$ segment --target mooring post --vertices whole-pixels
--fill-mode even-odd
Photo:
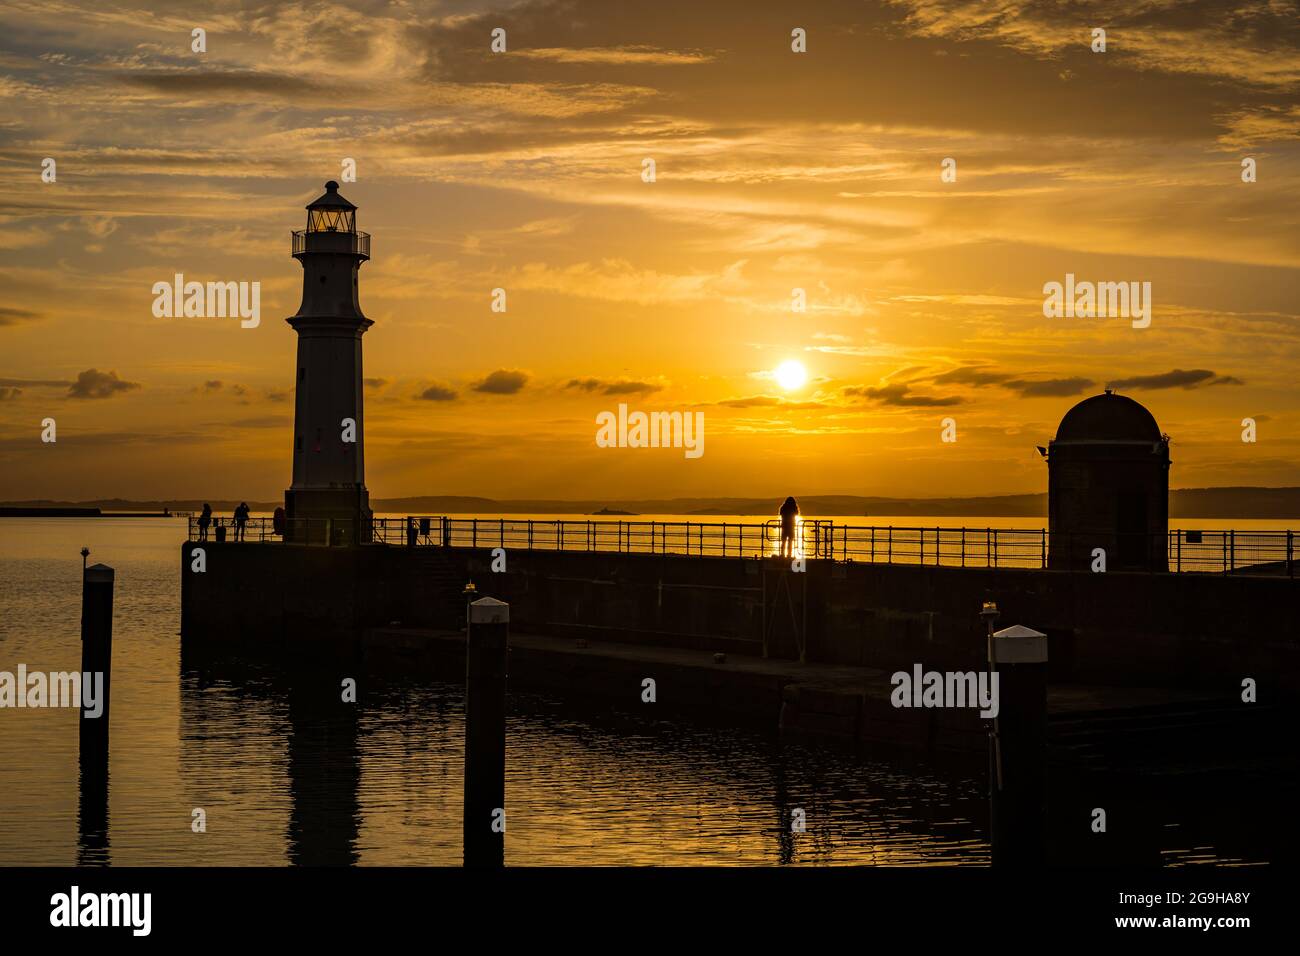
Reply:
[[[85,706],[86,694],[83,690],[80,738],[84,752],[88,740],[107,755],[109,714],[109,693],[112,657],[112,624],[115,571],[102,563],[86,568],[83,572],[82,616],[81,627],[82,653],[81,669],[83,676],[89,675],[99,689],[103,709],[95,716],[88,716],[95,711]]]
[[[463,823],[464,863],[465,867],[498,868],[504,867],[505,820],[505,718],[509,617],[509,604],[487,597],[469,604],[466,657],[465,750]]]
[[[107,864],[108,838],[109,709],[112,648],[112,622],[115,572],[101,563],[83,569],[82,619],[81,624],[82,656],[81,660],[82,682],[90,681],[91,685],[82,689],[79,729],[79,865]],[[93,699],[93,706],[86,706],[87,699]]]
[[[992,863],[1002,867],[1039,867],[1044,865],[1046,840],[1047,663],[1049,643],[1045,634],[1018,624],[994,633],[990,642],[990,667],[997,676],[997,711],[991,743],[991,799]]]

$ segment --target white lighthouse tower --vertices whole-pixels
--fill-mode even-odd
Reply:
[[[285,493],[286,540],[355,544],[368,540],[371,514],[364,475],[362,335],[373,323],[362,314],[358,299],[358,275],[361,264],[369,259],[370,235],[356,231],[356,207],[338,193],[338,183],[329,181],[324,194],[307,206],[307,228],[292,234],[292,254],[303,266],[303,295],[298,313],[286,320],[298,334],[292,485]]]

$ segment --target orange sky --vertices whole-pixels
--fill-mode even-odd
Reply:
[[[376,325],[365,335],[367,483],[375,498],[427,493],[596,498],[841,493],[917,496],[1045,491],[1046,471],[1036,453],[1070,404],[1110,383],[1147,405],[1173,439],[1172,486],[1300,484],[1300,403],[1296,396],[1300,49],[1295,2],[1275,0],[1239,8],[1169,2],[1041,3],[674,2],[231,4],[9,0],[0,22],[0,499],[131,497],[277,497],[289,483],[295,335],[281,319],[297,310],[301,279],[287,233],[304,225],[303,205],[353,157],[359,181],[341,185],[373,240],[373,260],[361,268],[361,304]],[[623,401],[635,409],[704,411],[707,451],[596,448],[596,415]],[[1153,321],[1044,318],[1042,286],[1069,273],[1094,281],[1151,281]],[[262,321],[153,317],[151,286],[180,272],[190,279],[261,282]],[[807,367],[807,385],[783,389],[770,371],[790,359]],[[489,52],[492,28],[506,29],[507,53]],[[57,420],[58,443],[39,441],[44,417]],[[1258,443],[1239,440],[1245,416],[1258,421]],[[1257,160],[1258,182],[1241,182],[1241,158]],[[1107,29],[1107,52],[1091,52],[1091,28]],[[807,30],[807,53],[790,51],[792,28]],[[193,28],[207,30],[207,53],[190,52]],[[42,158],[57,160],[57,183],[41,182]],[[943,158],[957,159],[957,182],[940,182]],[[942,418],[955,418],[958,441],[940,442]],[[507,290],[508,312],[489,309],[495,287]],[[806,289],[807,312],[791,311],[794,287]],[[655,159],[657,181],[642,182],[643,159]]]

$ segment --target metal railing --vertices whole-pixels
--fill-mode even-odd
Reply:
[[[228,516],[213,516],[209,525],[204,529],[200,517],[191,516],[188,521],[188,535],[191,542],[237,543],[251,543],[282,542],[292,544],[341,547],[357,543],[352,520],[344,519],[314,518],[286,520],[278,530],[273,519],[264,517],[250,517],[243,524]]]
[[[348,252],[370,258],[370,234],[363,232],[354,232],[311,230],[293,230],[291,243],[292,255],[299,255],[308,251],[308,236],[316,237],[313,241],[317,247],[316,251]]]
[[[952,567],[1040,569],[1057,568],[1091,569],[1103,550],[1106,570],[1295,576],[1297,560],[1294,531],[1178,530],[1148,534],[1051,534],[1045,529],[866,526],[844,525],[821,519],[804,519],[797,525],[792,553],[806,559]],[[454,547],[688,555],[719,557],[769,557],[781,554],[780,524],[775,520],[762,523],[564,519],[464,518],[444,516],[410,516],[398,518],[372,518],[362,530],[362,542],[405,547]],[[337,546],[354,543],[352,523],[346,519],[290,519],[279,534],[270,518],[249,518],[242,540]],[[220,517],[208,531],[208,540],[218,540],[218,526],[225,541],[235,541],[234,520]],[[189,518],[190,540],[198,540],[198,518]]]

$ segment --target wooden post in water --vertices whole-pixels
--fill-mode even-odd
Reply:
[[[83,569],[82,619],[81,624],[82,656],[81,661],[82,681],[92,681],[91,687],[82,687],[82,704],[79,725],[79,865],[107,864],[108,836],[109,707],[111,679],[112,647],[112,623],[115,571],[102,563]],[[85,706],[93,692],[98,695],[93,708]]]
[[[991,800],[992,862],[995,867],[1028,868],[1044,866],[1046,855],[1046,781],[1048,640],[1043,633],[1018,625],[993,633],[990,643],[990,668],[998,677],[997,692],[998,710],[991,739]]]
[[[504,866],[505,821],[505,719],[509,618],[509,604],[487,597],[473,602],[468,608],[466,671],[464,800],[463,821],[464,866],[480,868],[500,868]]]
[[[106,759],[108,742],[109,693],[112,658],[112,624],[115,571],[102,563],[86,568],[83,572],[82,616],[81,625],[82,654],[81,667],[83,675],[102,675],[101,691],[102,713],[95,717],[88,717],[89,708],[84,707],[84,691],[80,736],[83,754],[88,740],[94,749],[102,749]]]

